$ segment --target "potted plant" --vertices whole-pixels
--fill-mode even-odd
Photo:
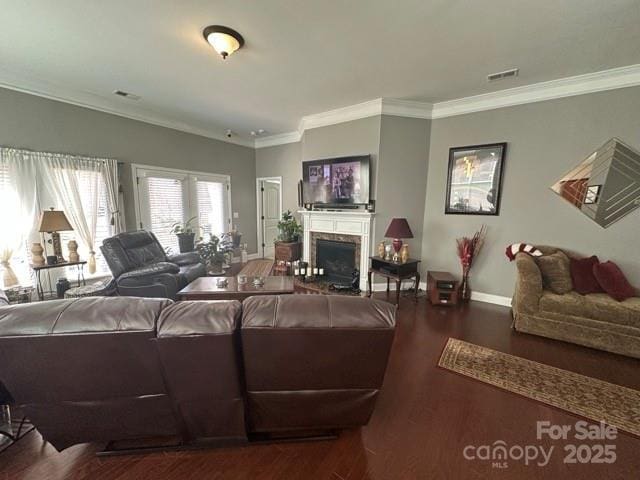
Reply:
[[[197,244],[196,249],[198,253],[205,263],[209,274],[218,274],[223,273],[223,266],[225,259],[225,255],[229,250],[229,246],[225,244],[221,244],[219,239],[216,235],[211,235],[210,240],[206,242],[201,242]]]
[[[189,219],[185,222],[177,222],[172,225],[171,232],[175,234],[178,238],[180,253],[184,253],[194,251],[195,247],[195,229],[200,228],[193,225],[194,220],[198,217],[194,216]]]
[[[279,241],[286,243],[297,243],[302,232],[302,226],[297,221],[289,209],[282,214],[282,218],[277,225],[279,232]]]

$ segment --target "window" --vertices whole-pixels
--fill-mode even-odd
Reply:
[[[113,228],[111,224],[111,217],[109,211],[106,185],[103,177],[101,173],[93,171],[80,171],[78,175],[80,186],[81,201],[86,215],[91,218],[94,211],[97,212],[96,219],[96,232],[94,242],[94,248],[96,260],[96,272],[93,276],[101,276],[110,274],[110,270],[102,254],[100,247],[104,239],[112,236]],[[71,231],[60,232],[64,255],[68,260],[68,242],[73,239],[76,240],[79,246],[78,250],[81,260],[85,260],[89,258],[89,248],[75,232]],[[75,270],[69,270],[68,273],[72,279],[75,274]],[[85,268],[85,276],[87,272]]]
[[[229,206],[230,204],[229,177],[203,174],[169,169],[150,169],[134,166],[134,175],[136,179],[137,189],[139,227],[153,232],[168,253],[179,253],[177,236],[171,232],[174,223],[182,223],[195,217],[192,223],[197,236],[219,235],[230,230]]]
[[[212,235],[219,236],[228,230],[228,226],[225,220],[227,216],[226,199],[226,184],[219,182],[196,180],[196,191],[198,216],[203,236]]]
[[[3,216],[6,223],[5,227],[11,226],[18,228],[19,219],[14,216],[20,214],[20,200],[15,182],[15,179],[11,178],[9,168],[7,164],[0,164],[0,205],[2,205]],[[32,272],[30,268],[30,253],[28,247],[28,242],[26,238],[23,243],[12,251],[10,261],[10,265],[19,281],[20,285],[32,285],[33,281]],[[12,235],[15,231],[4,228],[0,230],[0,245],[9,245],[13,243]]]

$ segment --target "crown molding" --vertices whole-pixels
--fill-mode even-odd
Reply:
[[[382,114],[382,98],[378,98],[373,100],[316,114],[305,116],[301,119],[298,129],[301,133],[308,129],[316,128],[374,116]]]
[[[476,112],[579,95],[635,86],[640,85],[640,64],[613,69],[538,83],[454,100],[435,103],[433,107],[432,118],[436,119]]]
[[[255,139],[254,144],[255,148],[263,148],[273,146],[294,143],[298,143],[301,139],[301,133],[297,131],[296,131],[272,135],[261,137]]]
[[[473,96],[431,104],[424,102],[382,98],[305,117],[301,120],[298,131],[263,138],[256,142],[256,147],[279,145],[277,137],[288,139],[285,143],[295,142],[294,138],[301,138],[306,129],[326,126],[376,115],[393,115],[413,118],[436,119],[530,103],[640,85],[640,64],[639,64],[544,82]]]
[[[415,101],[403,100],[387,98],[381,98],[382,105],[381,114],[386,115],[425,119],[432,119],[432,114],[433,106],[431,103]]]
[[[88,92],[72,92],[63,87],[47,82],[24,78],[3,72],[0,81],[0,87],[135,120],[224,142],[254,148],[261,148],[278,145],[299,142],[305,130],[322,127],[379,115],[387,115],[427,119],[435,119],[531,103],[640,85],[640,64],[636,64],[592,73],[543,82],[433,104],[425,102],[385,98],[380,98],[303,117],[300,121],[297,130],[253,139],[244,139],[237,137],[228,138],[223,133],[201,128],[178,121],[168,120],[160,115],[124,104],[121,109],[103,104],[110,99]]]
[[[247,140],[236,137],[229,138],[221,132],[214,132],[180,122],[168,120],[149,112],[142,113],[124,109],[118,109],[98,104],[100,100],[105,101],[103,97],[90,93],[83,92],[79,94],[68,92],[63,88],[50,83],[16,78],[7,79],[6,71],[0,79],[0,88],[3,88],[40,97],[88,109],[126,118],[137,121],[204,137],[224,142],[247,147],[254,148],[255,144],[253,139]]]

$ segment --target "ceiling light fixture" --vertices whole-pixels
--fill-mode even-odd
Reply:
[[[217,25],[205,27],[203,32],[203,36],[212,47],[225,59],[244,45],[244,39],[238,32],[228,27]]]

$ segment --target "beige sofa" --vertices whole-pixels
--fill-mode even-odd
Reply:
[[[542,276],[535,259],[527,254],[519,252],[516,256],[517,277],[512,306],[515,330],[519,331],[565,341],[624,355],[640,358],[640,297],[634,297],[621,302],[616,301],[604,293],[581,295],[573,291],[561,296],[543,288]],[[545,255],[555,253],[559,249],[551,247],[538,247]]]

